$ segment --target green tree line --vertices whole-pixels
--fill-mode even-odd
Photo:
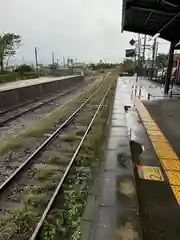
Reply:
[[[0,36],[0,70],[2,74],[5,70],[4,67],[4,63],[6,60],[6,67],[8,66],[10,58],[15,56],[16,54],[17,49],[20,47],[22,41],[20,35],[19,35],[12,33],[5,33],[1,35]]]

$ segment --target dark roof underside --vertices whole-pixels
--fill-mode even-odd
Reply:
[[[169,41],[176,40],[180,40],[180,0],[123,0],[122,26],[122,31],[128,31],[145,34],[152,36],[160,32],[160,37],[164,39]]]

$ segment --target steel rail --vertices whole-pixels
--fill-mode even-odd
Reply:
[[[4,114],[17,109],[30,104],[31,103],[38,101],[39,101],[43,100],[41,98],[37,98],[35,99],[26,101],[26,102],[16,105],[13,106],[9,108],[2,110],[0,108],[0,116]],[[61,92],[59,91],[54,92],[56,93],[51,93],[46,95],[45,97],[49,97],[55,94],[57,94]],[[78,83],[77,85],[79,85]]]
[[[78,146],[75,151],[73,156],[70,161],[61,179],[52,196],[43,214],[34,231],[30,239],[31,240],[36,240],[36,238],[38,235],[41,229],[43,223],[54,202],[65,180],[68,175],[69,172],[80,150],[82,145],[88,134],[99,112],[99,111],[102,107],[106,97],[114,81],[113,81],[108,88],[96,111],[87,128],[85,133],[82,138]]]
[[[16,105],[14,105],[11,107],[1,111],[0,109],[0,116],[12,111],[22,107],[30,104],[31,103],[32,103],[36,101],[40,101],[40,99],[36,99],[34,100],[26,101],[26,102]]]
[[[42,101],[44,99],[38,98],[35,99],[26,101],[26,102],[20,104],[14,105],[11,107],[3,110],[1,111],[0,109],[0,116],[12,111],[22,107],[38,101]],[[60,91],[57,91],[57,92],[46,95],[45,97],[49,97],[56,94],[60,93]]]
[[[59,94],[54,97],[51,97],[53,98],[47,100],[42,103],[39,104],[24,111],[19,113],[4,120],[0,122],[0,127],[2,127],[9,122],[14,120],[23,115],[29,112],[32,112],[39,108],[40,108],[45,105],[63,96],[68,94],[77,88],[75,88],[74,86],[74,88],[66,92]]]
[[[62,123],[47,139],[31,154],[14,172],[11,176],[0,185],[0,194],[10,183],[26,166],[40,154],[47,145],[48,144],[55,138],[60,131],[64,129],[77,113],[92,99],[94,95],[100,91],[100,90],[104,85],[104,83],[102,83],[98,89],[86,100],[81,104],[79,108],[78,108]]]

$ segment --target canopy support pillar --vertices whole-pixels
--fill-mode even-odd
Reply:
[[[164,93],[167,94],[168,94],[170,86],[172,73],[173,61],[173,57],[175,46],[177,42],[176,41],[172,41],[170,45],[169,55],[168,59],[168,63],[167,76],[165,78]]]

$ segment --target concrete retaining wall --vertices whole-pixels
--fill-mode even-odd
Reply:
[[[49,94],[66,89],[66,88],[77,84],[84,80],[84,76],[75,76],[64,79],[47,82],[41,84],[24,87],[9,90],[3,91],[0,92],[0,108],[3,108],[10,107],[13,105],[20,104],[26,101],[35,99],[41,97],[43,97]]]

